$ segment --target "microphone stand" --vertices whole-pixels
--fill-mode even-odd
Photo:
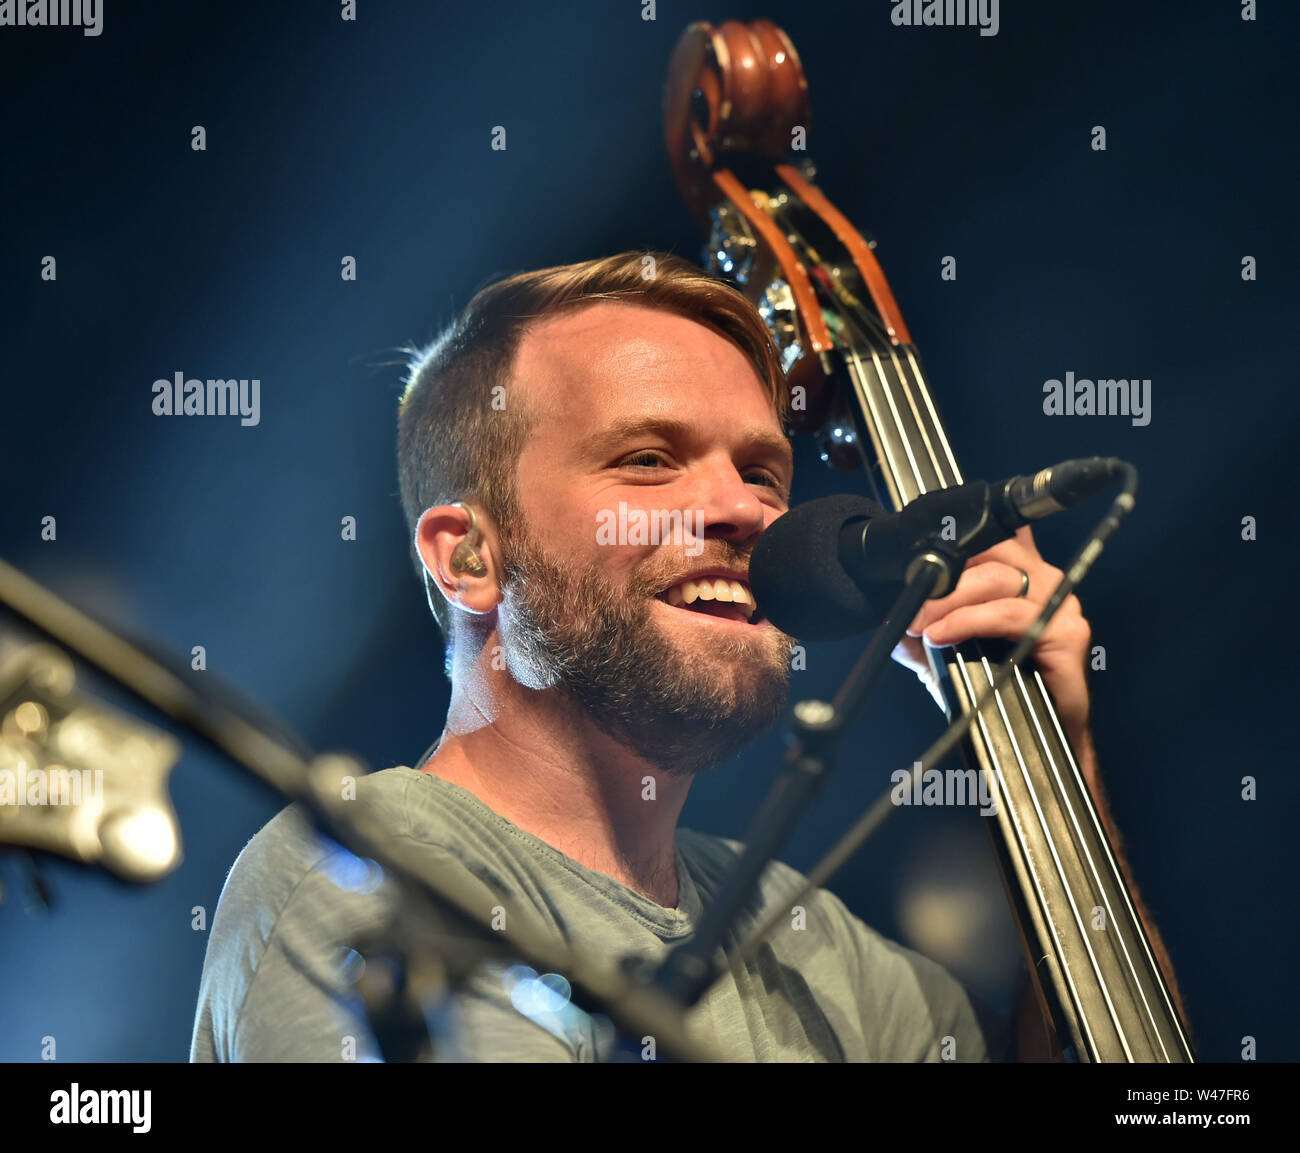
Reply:
[[[805,700],[795,704],[790,725],[790,747],[783,759],[784,768],[747,830],[744,850],[691,938],[674,949],[648,981],[687,1007],[695,1005],[722,971],[716,956],[757,886],[764,867],[772,860],[828,777],[839,746],[890,659],[894,649],[927,599],[945,594],[956,584],[965,559],[953,542],[932,540],[916,555],[907,569],[904,587],[832,702]]]

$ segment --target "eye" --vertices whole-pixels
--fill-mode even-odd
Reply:
[[[621,459],[617,464],[619,468],[659,470],[659,466],[670,466],[671,462],[659,450],[644,450]],[[746,483],[756,483],[772,489],[784,501],[788,504],[790,494],[786,486],[778,476],[766,468],[756,468],[748,471],[745,475]]]
[[[765,468],[757,468],[749,471],[745,476],[746,483],[756,483],[770,488],[778,499],[788,507],[791,494],[789,488],[778,475]]]
[[[648,467],[658,464],[664,463],[662,455],[657,452],[646,450],[625,458],[620,462],[620,466],[627,467]]]

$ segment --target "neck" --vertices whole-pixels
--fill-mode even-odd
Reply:
[[[602,733],[598,720],[587,715],[555,689],[529,690],[494,670],[478,668],[471,677],[456,677],[446,727],[438,748],[422,769],[469,790],[495,812],[590,869],[607,875],[665,907],[675,907],[679,898],[674,848],[676,826],[691,780],[671,774]]]

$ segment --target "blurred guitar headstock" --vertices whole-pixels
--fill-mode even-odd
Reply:
[[[0,665],[0,844],[50,854],[105,869],[128,882],[146,883],[170,873],[181,861],[179,825],[167,788],[167,778],[180,757],[181,743],[172,736],[77,692],[75,667],[69,656],[51,645],[33,644],[11,651]]]

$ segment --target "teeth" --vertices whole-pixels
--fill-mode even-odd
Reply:
[[[757,607],[752,594],[743,582],[722,578],[706,578],[699,580],[687,580],[668,589],[664,597],[671,606],[693,605],[697,600],[729,602],[747,607],[749,620],[757,614]]]

